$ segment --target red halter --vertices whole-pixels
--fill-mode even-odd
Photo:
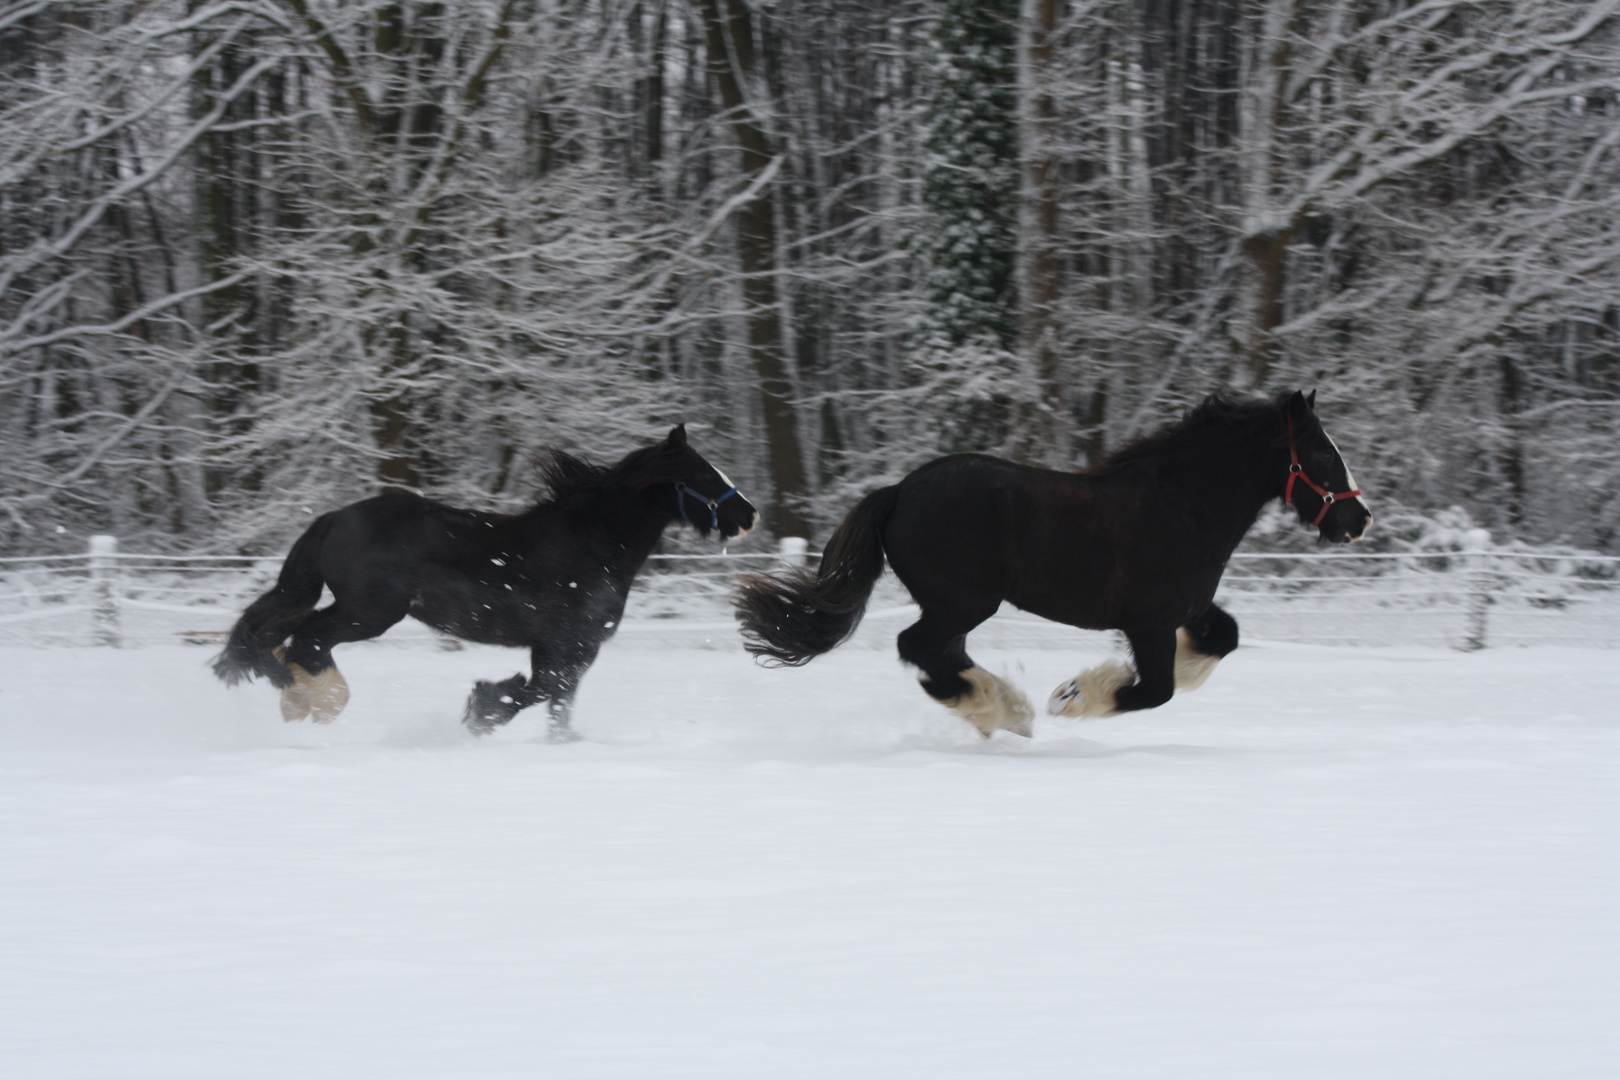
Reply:
[[[1323,499],[1322,507],[1311,523],[1312,528],[1319,526],[1326,514],[1336,501],[1356,497],[1363,493],[1359,489],[1337,493],[1332,493],[1312,480],[1305,472],[1299,463],[1292,416],[1287,417],[1290,456],[1291,460],[1288,478],[1283,497],[1285,504],[1293,505],[1292,493],[1296,480],[1301,481]]]

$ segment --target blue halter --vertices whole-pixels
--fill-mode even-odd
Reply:
[[[693,525],[686,511],[685,502],[688,495],[703,502],[711,514],[711,530],[718,531],[718,506],[728,498],[739,493],[736,485],[714,498],[707,498],[678,480],[675,484],[677,496],[677,504],[683,521],[689,525]]]

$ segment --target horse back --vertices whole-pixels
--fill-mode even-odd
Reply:
[[[1151,466],[1099,476],[1035,468],[984,455],[956,455],[933,462],[903,480],[883,538],[890,565],[922,606],[944,603],[985,616],[1003,601],[1055,621],[1095,629],[1127,627],[1136,623],[1179,619],[1184,610],[1207,605],[1219,577],[1189,551],[1173,505],[1154,486]]]
[[[540,633],[566,625],[614,626],[644,552],[613,541],[547,505],[514,517],[464,510],[405,493],[391,493],[356,503],[337,512],[322,552],[323,569],[335,595],[374,605],[408,605],[410,613],[430,625],[473,641],[528,646]]]
[[[323,569],[330,580],[382,572],[395,576],[405,567],[437,565],[444,567],[479,559],[487,563],[490,553],[501,547],[504,539],[495,516],[459,509],[410,493],[391,492],[352,504],[335,512],[322,552]]]
[[[506,597],[517,591],[529,592],[577,574],[580,569],[569,531],[542,518],[526,520],[456,508],[408,493],[389,493],[350,505],[336,512],[321,553],[322,570],[335,594],[345,588],[378,593],[403,591],[430,607],[487,602],[486,591]]]

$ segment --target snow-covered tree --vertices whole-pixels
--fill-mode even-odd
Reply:
[[[92,0],[68,4],[0,1],[0,548],[36,551],[111,530],[136,547],[274,548],[315,508],[399,484],[465,503],[511,508],[534,494],[533,459],[549,445],[607,458],[678,419],[790,530],[824,535],[855,495],[943,451],[985,448],[1053,464],[1092,460],[1214,389],[1316,388],[1368,491],[1418,508],[1457,505],[1501,534],[1620,546],[1620,466],[1612,436],[1620,411],[1619,0],[1257,0],[997,0],[740,0],[526,3],[509,0]]]
[[[998,449],[1007,442],[1018,396],[1016,267],[1019,187],[1017,93],[1018,6],[1015,0],[981,3],[945,0],[935,5],[925,51],[927,88],[919,114],[919,218],[916,235],[922,276],[923,304],[915,331],[905,382],[934,422],[911,436],[938,451]]]

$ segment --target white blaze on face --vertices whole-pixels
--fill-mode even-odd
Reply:
[[[725,490],[735,489],[737,485],[724,471],[708,462],[725,486]],[[739,530],[739,536],[745,536],[752,532],[759,522],[759,515],[756,509],[753,519],[747,527]],[[739,490],[736,497],[742,497]]]
[[[1350,467],[1331,436],[1324,433],[1338,458],[1345,471],[1347,484],[1347,490],[1359,490],[1359,486],[1356,482]],[[1370,514],[1370,509],[1358,494],[1354,499],[1365,510]]]

